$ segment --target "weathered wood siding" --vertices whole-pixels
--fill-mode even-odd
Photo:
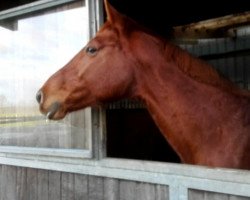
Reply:
[[[17,167],[2,165],[0,168],[0,200],[169,200],[168,193],[168,186],[150,184],[146,183],[100,177],[69,173],[43,170],[28,168]]]
[[[250,89],[250,31],[250,27],[238,32],[243,36],[236,38],[227,38],[213,39],[200,41],[196,44],[181,45],[183,48],[187,50],[192,54],[200,57],[210,63],[220,72],[226,77],[227,77],[242,88]]]
[[[244,197],[232,195],[216,193],[203,191],[195,190],[189,190],[188,196],[190,200],[249,200],[250,198],[250,197]]]
[[[148,183],[109,178],[72,173],[36,169],[1,165],[0,168],[0,200],[171,200],[169,196],[169,187],[166,185],[160,185]],[[188,191],[188,200],[250,200],[250,197],[244,197],[232,195],[198,190],[190,189]]]

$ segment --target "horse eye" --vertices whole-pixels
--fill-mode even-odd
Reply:
[[[95,55],[97,51],[97,48],[93,47],[87,47],[86,49],[86,53],[88,53],[90,55]]]

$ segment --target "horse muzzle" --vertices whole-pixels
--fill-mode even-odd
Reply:
[[[42,90],[38,91],[36,95],[36,99],[40,107],[40,111],[45,115],[46,115],[47,120],[48,119],[54,119],[54,120],[58,119],[62,119],[65,115],[65,114],[61,112],[61,103],[57,102],[59,101],[55,101],[49,105],[47,109],[45,108],[44,107],[44,95],[42,91],[40,91]]]
[[[54,102],[49,108],[47,113],[46,116],[47,119],[53,119],[58,111],[59,111],[60,107],[60,103],[58,102]]]

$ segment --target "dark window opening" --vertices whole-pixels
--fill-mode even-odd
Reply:
[[[106,109],[107,137],[107,157],[121,158],[136,159],[143,160],[160,161],[169,162],[180,163],[180,159],[173,149],[172,149],[155,124],[147,110],[143,108],[128,109],[122,108],[117,109]]]

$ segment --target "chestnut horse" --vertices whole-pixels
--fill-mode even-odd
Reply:
[[[51,119],[56,120],[64,118],[67,113],[84,108],[124,98],[138,98],[144,102],[152,117],[166,139],[178,154],[183,163],[204,165],[214,167],[224,167],[250,169],[250,94],[246,91],[240,89],[227,80],[223,78],[208,64],[192,56],[185,51],[145,29],[129,18],[121,14],[105,0],[105,6],[107,14],[107,21],[92,40],[65,66],[49,78],[37,94],[37,99],[40,105],[40,111]]]

